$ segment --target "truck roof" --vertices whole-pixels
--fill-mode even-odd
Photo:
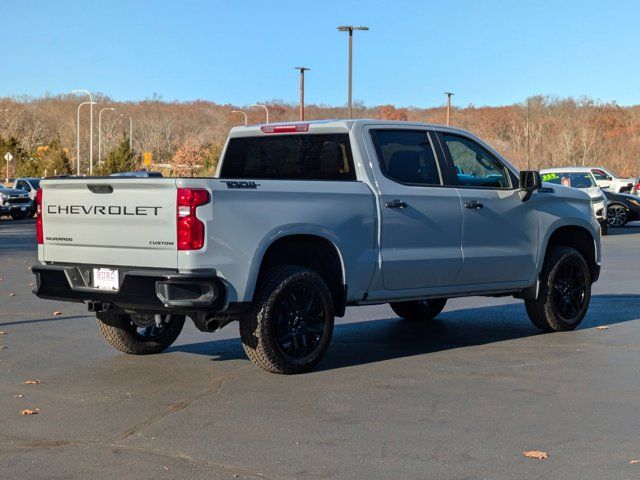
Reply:
[[[261,135],[272,133],[307,133],[316,132],[328,133],[347,132],[357,126],[368,125],[384,125],[413,126],[423,128],[429,128],[448,131],[470,133],[462,129],[436,124],[417,122],[371,119],[361,118],[363,119],[332,119],[285,122],[276,122],[265,124],[257,124],[233,127],[230,132],[230,137],[235,137]],[[276,132],[265,132],[265,129],[274,129]],[[277,132],[278,128],[283,131]],[[301,130],[296,131],[296,127]]]

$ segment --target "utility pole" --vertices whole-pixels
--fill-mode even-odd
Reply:
[[[450,121],[451,101],[451,97],[455,94],[452,92],[444,92],[447,97],[447,101],[446,120],[446,124],[448,127],[451,123]]]
[[[352,91],[352,62],[353,40],[353,30],[369,31],[369,28],[364,26],[350,26],[341,26],[337,27],[338,31],[347,32],[349,33],[348,40],[348,97],[349,119],[353,118]]]
[[[299,116],[299,120],[304,122],[304,105],[305,83],[305,71],[311,70],[310,68],[304,67],[295,67],[293,68],[300,71],[300,95]]]

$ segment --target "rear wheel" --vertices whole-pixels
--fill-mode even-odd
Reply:
[[[441,313],[446,304],[447,298],[441,299],[432,299],[416,301],[398,302],[394,302],[390,303],[391,308],[396,314],[402,318],[410,320],[431,320]]]
[[[128,314],[109,311],[97,313],[98,325],[103,336],[110,345],[121,352],[137,355],[142,355],[160,353],[171,345],[178,337],[184,325],[185,317],[180,315],[164,314]]]
[[[324,280],[311,269],[295,266],[279,266],[270,270],[256,292],[251,309],[240,322],[240,332],[244,350],[253,363],[267,371],[280,374],[292,374],[307,371],[316,365],[323,357],[328,347],[333,332],[334,316],[332,296]]]
[[[526,310],[533,324],[540,329],[546,331],[566,331],[575,329],[581,322],[586,314],[589,305],[591,292],[591,275],[587,263],[579,252],[572,248],[566,247],[552,247],[545,260],[541,275],[540,291],[537,300],[525,300]]]
[[[628,221],[628,214],[627,209],[623,206],[618,204],[614,204],[609,206],[607,210],[607,221],[609,226],[616,228],[624,226]]]

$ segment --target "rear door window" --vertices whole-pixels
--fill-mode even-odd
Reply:
[[[256,137],[236,137],[229,140],[220,175],[221,178],[264,179],[347,181],[356,180],[350,143],[348,134],[306,134],[302,135],[271,135]]]
[[[371,135],[383,174],[398,183],[410,185],[438,185],[442,184],[437,162],[428,134],[423,130],[411,130],[401,129],[397,130],[381,129],[371,131]]]

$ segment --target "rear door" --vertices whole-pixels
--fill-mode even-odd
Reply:
[[[462,215],[457,189],[443,187],[441,174],[431,136],[426,129],[369,127],[364,130],[368,141],[372,142],[379,163],[373,171],[380,173],[378,180],[381,204],[381,244],[383,287],[388,290],[400,290],[453,285],[458,272],[462,265],[461,238],[462,234]]]
[[[439,138],[447,163],[447,173],[446,183],[457,188],[460,195],[463,227],[462,248],[464,263],[456,281],[457,285],[489,284],[524,281],[530,278],[536,263],[538,239],[538,212],[531,201],[522,202],[516,178],[497,157],[473,139],[459,134],[439,133]]]
[[[175,179],[97,178],[93,179],[73,179],[47,180],[42,182],[43,189],[42,212],[44,242],[40,251],[40,260],[45,262],[83,264],[106,266],[156,267],[173,269],[177,268],[176,223],[176,201],[177,189]]]

